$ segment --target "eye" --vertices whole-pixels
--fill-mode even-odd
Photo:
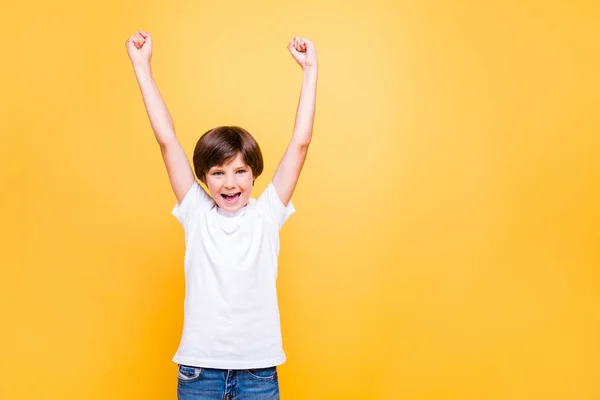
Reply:
[[[247,171],[245,170],[239,170],[236,172],[240,173],[244,173]]]
[[[223,174],[221,173],[223,172],[218,171],[216,172],[214,172],[213,175]]]

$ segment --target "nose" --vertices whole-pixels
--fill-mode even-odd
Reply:
[[[227,188],[231,188],[235,187],[235,177],[230,175],[226,176],[225,185]]]

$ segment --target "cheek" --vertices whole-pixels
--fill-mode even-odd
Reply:
[[[241,185],[247,186],[249,182],[251,185],[252,179],[251,174],[245,174],[241,176],[238,176],[238,183]]]

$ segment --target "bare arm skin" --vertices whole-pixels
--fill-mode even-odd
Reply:
[[[283,204],[287,205],[294,191],[307,155],[308,150],[312,137],[316,100],[316,91],[318,72],[316,52],[313,42],[304,38],[295,37],[288,45],[288,49],[294,58],[303,69],[303,79],[301,92],[296,114],[296,118],[292,138],[285,152],[275,173],[272,181],[278,195]]]
[[[172,188],[180,205],[195,180],[194,175],[185,153],[176,136],[173,121],[154,80],[152,73],[150,61],[152,53],[152,39],[150,34],[143,31],[139,31],[126,41],[127,51],[131,61],[139,87],[141,91],[145,107],[156,139],[159,145]]]

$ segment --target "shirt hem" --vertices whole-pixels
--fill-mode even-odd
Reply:
[[[265,368],[280,365],[286,361],[286,357],[279,357],[255,361],[227,361],[191,358],[187,357],[175,356],[172,360],[174,363],[198,367],[224,369],[242,369],[261,368]]]

